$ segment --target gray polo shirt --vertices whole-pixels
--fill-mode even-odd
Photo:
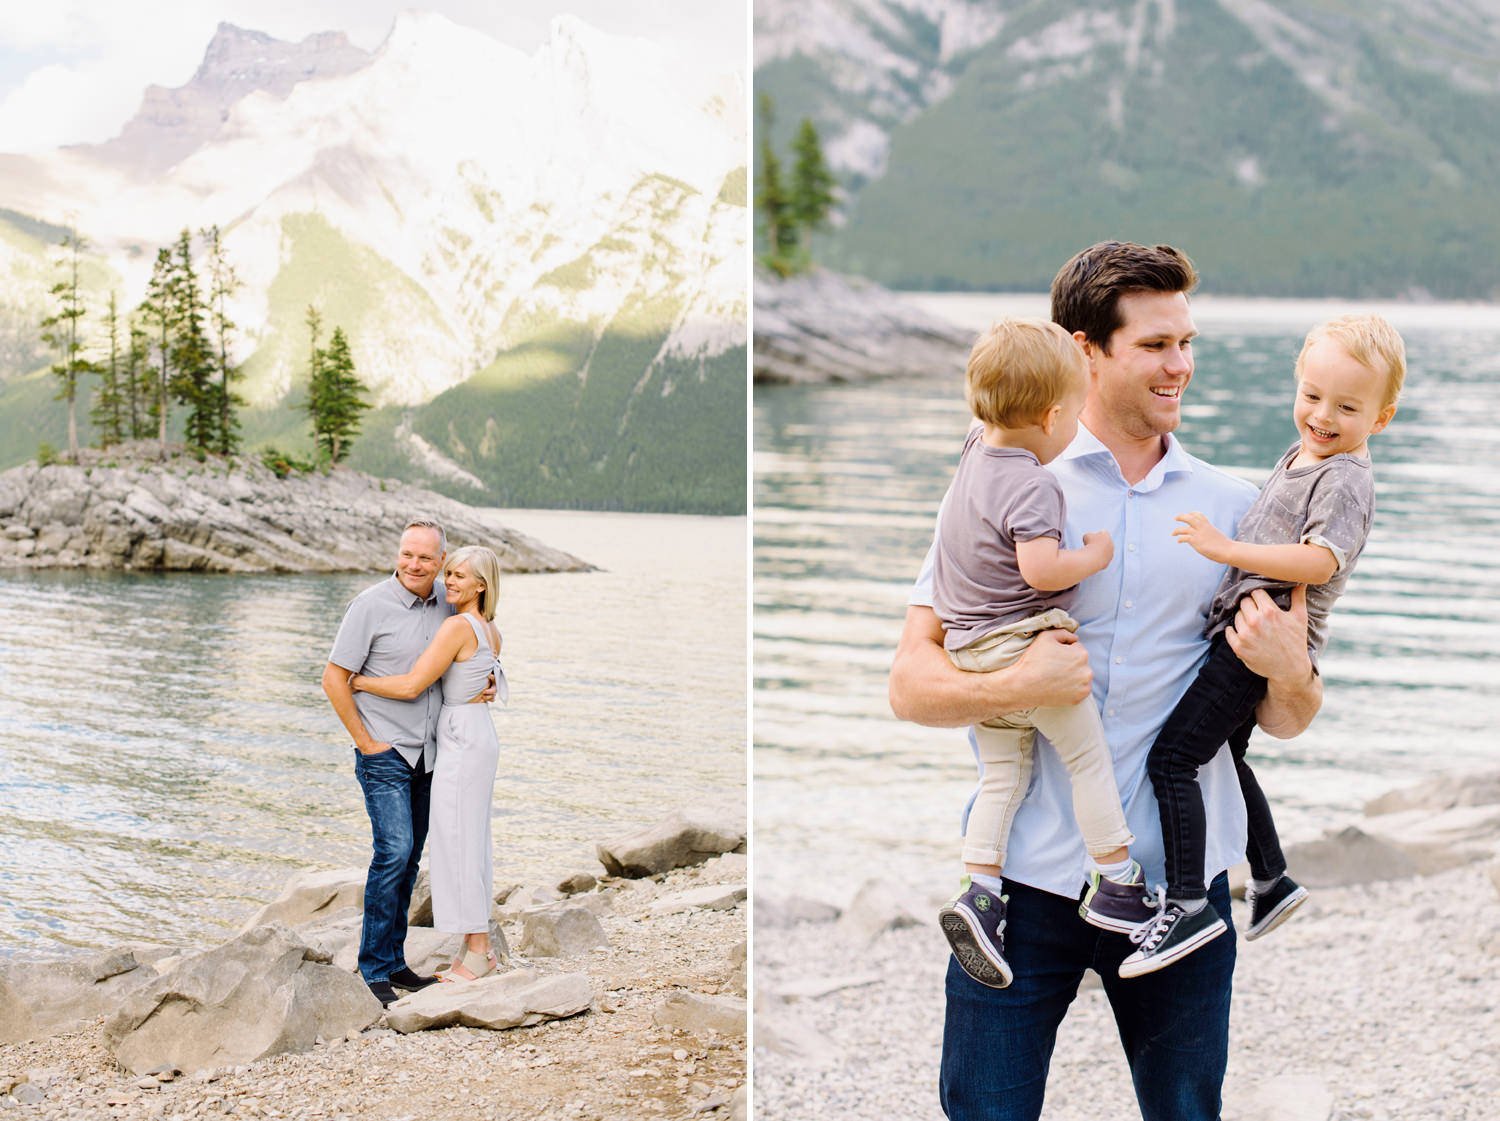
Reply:
[[[425,601],[406,589],[394,575],[360,592],[348,606],[327,660],[340,667],[370,676],[388,676],[408,673],[453,609],[438,592],[439,582]],[[368,731],[377,740],[390,743],[413,768],[421,758],[426,772],[433,770],[437,723],[441,708],[441,693],[436,683],[412,701],[396,700],[361,692],[354,693],[356,707]]]
[[[1375,508],[1375,491],[1370,460],[1343,453],[1301,468],[1290,468],[1301,444],[1295,442],[1278,462],[1254,503],[1239,522],[1235,539],[1252,544],[1309,543],[1329,549],[1338,564],[1330,581],[1307,588],[1309,653],[1314,662],[1328,640],[1328,615],[1342,592],[1369,535]],[[1206,634],[1211,638],[1232,623],[1240,600],[1259,587],[1275,596],[1288,591],[1293,585],[1230,567],[1225,575],[1210,609]]]

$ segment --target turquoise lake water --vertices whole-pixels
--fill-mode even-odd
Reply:
[[[297,870],[364,865],[368,859],[368,824],[352,770],[352,751],[318,684],[345,603],[376,575],[218,576],[0,571],[0,956],[34,956],[134,939],[180,945],[229,934]],[[600,573],[504,577],[499,614],[512,702],[493,713],[501,745],[494,815],[497,885],[596,867],[593,844],[650,823],[681,806],[745,798],[745,519],[527,511],[504,512],[500,520],[603,567]]]

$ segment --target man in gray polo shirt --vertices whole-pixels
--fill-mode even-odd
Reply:
[[[408,908],[427,831],[430,788],[441,699],[436,684],[410,702],[352,692],[348,680],[356,673],[379,676],[407,673],[452,610],[436,580],[445,559],[446,542],[442,527],[431,521],[412,521],[401,536],[394,575],[358,594],[346,610],[322,677],[323,689],[354,744],[356,773],[371,822],[373,852],[366,883],[359,969],[371,991],[386,1005],[397,998],[393,986],[412,991],[433,983],[436,978],[419,976],[406,965],[404,953]]]

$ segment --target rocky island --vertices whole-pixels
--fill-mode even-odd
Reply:
[[[345,468],[281,476],[251,457],[195,459],[184,454],[161,459],[152,444],[138,444],[104,450],[81,450],[77,463],[26,464],[0,474],[0,567],[184,570],[233,573],[373,571],[389,566],[401,527],[412,517],[432,518],[445,526],[451,546],[481,543],[495,550],[506,572],[589,571],[588,563],[496,523],[483,511],[395,480],[374,478]]]
[[[864,381],[887,377],[919,375],[962,375],[974,334],[927,313],[873,282],[819,268],[785,280],[757,271],[754,287],[754,379],[757,384],[813,384]]]

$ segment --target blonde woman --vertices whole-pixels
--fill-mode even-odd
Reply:
[[[466,935],[461,954],[442,978],[449,981],[474,980],[495,972],[497,962],[490,943],[489,926],[493,892],[491,808],[499,745],[488,708],[480,699],[492,673],[501,702],[508,700],[508,686],[499,662],[501,639],[494,623],[500,564],[494,552],[480,545],[455,549],[442,571],[447,601],[454,609],[408,674],[377,677],[355,675],[350,682],[352,689],[394,699],[412,699],[440,680],[443,704],[437,732],[437,754],[432,780],[428,834],[435,929]]]

